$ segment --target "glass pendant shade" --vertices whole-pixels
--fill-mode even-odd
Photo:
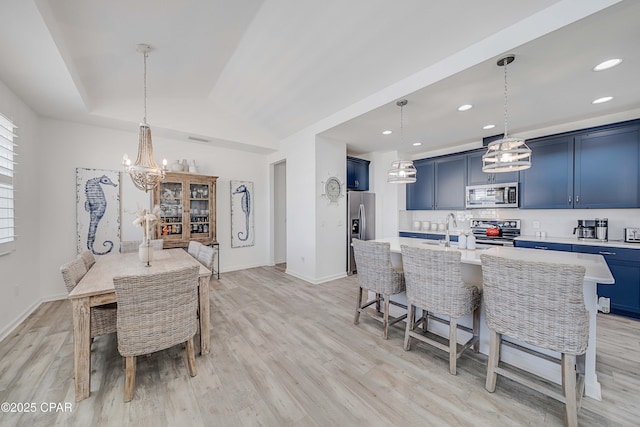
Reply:
[[[388,177],[387,182],[400,184],[415,183],[417,175],[417,171],[412,161],[402,160],[397,160],[392,163],[392,168],[388,172]]]
[[[490,173],[508,172],[524,170],[531,167],[531,150],[526,144],[524,139],[515,137],[511,137],[491,142],[487,147],[487,152],[482,156],[483,167],[482,165],[483,172]]]
[[[125,170],[130,176],[134,184],[137,188],[146,192],[153,189],[165,176],[165,172],[156,163],[153,156],[153,148],[150,127],[145,123],[140,123],[139,134],[138,154],[134,165],[125,164]]]

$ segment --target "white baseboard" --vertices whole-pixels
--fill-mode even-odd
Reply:
[[[285,273],[295,277],[302,280],[306,281],[312,284],[320,284],[334,280],[346,277],[347,276],[346,272],[339,273],[334,275],[318,278],[314,278],[306,276],[286,268]]]
[[[16,318],[10,323],[3,328],[0,332],[0,341],[4,340],[8,336],[31,314],[41,305],[42,301],[38,300],[26,309]]]

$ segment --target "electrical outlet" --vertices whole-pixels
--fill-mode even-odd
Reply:
[[[534,220],[533,223],[533,228],[535,229],[539,229],[540,227],[540,221],[538,220]]]

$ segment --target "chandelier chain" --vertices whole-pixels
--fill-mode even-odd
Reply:
[[[144,58],[144,75],[143,79],[144,87],[144,112],[143,123],[147,124],[147,62],[148,52],[145,51],[143,54]]]

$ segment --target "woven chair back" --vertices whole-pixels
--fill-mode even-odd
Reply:
[[[75,259],[66,263],[60,267],[60,270],[68,292],[71,292],[82,278],[83,278],[87,271],[84,260],[79,257]]]
[[[187,251],[191,256],[197,259],[199,250],[203,245],[199,242],[195,241],[191,240],[193,241],[189,241],[189,243]]]
[[[139,240],[135,241],[121,241],[120,252],[123,253],[127,253],[138,252],[140,244],[143,242]]]
[[[515,339],[543,348],[563,353],[574,354],[584,354],[588,343],[589,320],[584,301],[583,286],[585,267],[579,266],[509,259],[482,253],[481,258],[482,266],[486,321],[490,329]]]
[[[473,298],[478,289],[467,285],[462,280],[461,265],[461,252],[454,250],[442,250],[423,248],[418,248],[402,245],[401,248],[406,285],[407,301],[411,304],[431,312],[443,314],[458,318],[471,312],[477,304],[477,298]]]
[[[403,274],[397,271],[392,267],[390,255],[390,244],[385,242],[362,241],[354,238],[353,243],[354,255],[356,263],[358,280],[360,287],[379,293],[391,295],[399,293],[405,290],[405,286]]]
[[[195,335],[197,327],[197,306],[198,302],[197,287],[199,266],[192,266],[183,269],[162,273],[134,276],[120,276],[113,279],[118,306],[117,313],[117,327],[118,349],[122,356],[137,356],[165,349],[187,341]]]
[[[88,250],[84,250],[77,256],[80,257],[84,261],[87,272],[96,262],[94,255]]]
[[[215,257],[215,250],[213,247],[202,245],[201,246],[198,252],[197,260],[209,269],[212,269],[214,263]]]

